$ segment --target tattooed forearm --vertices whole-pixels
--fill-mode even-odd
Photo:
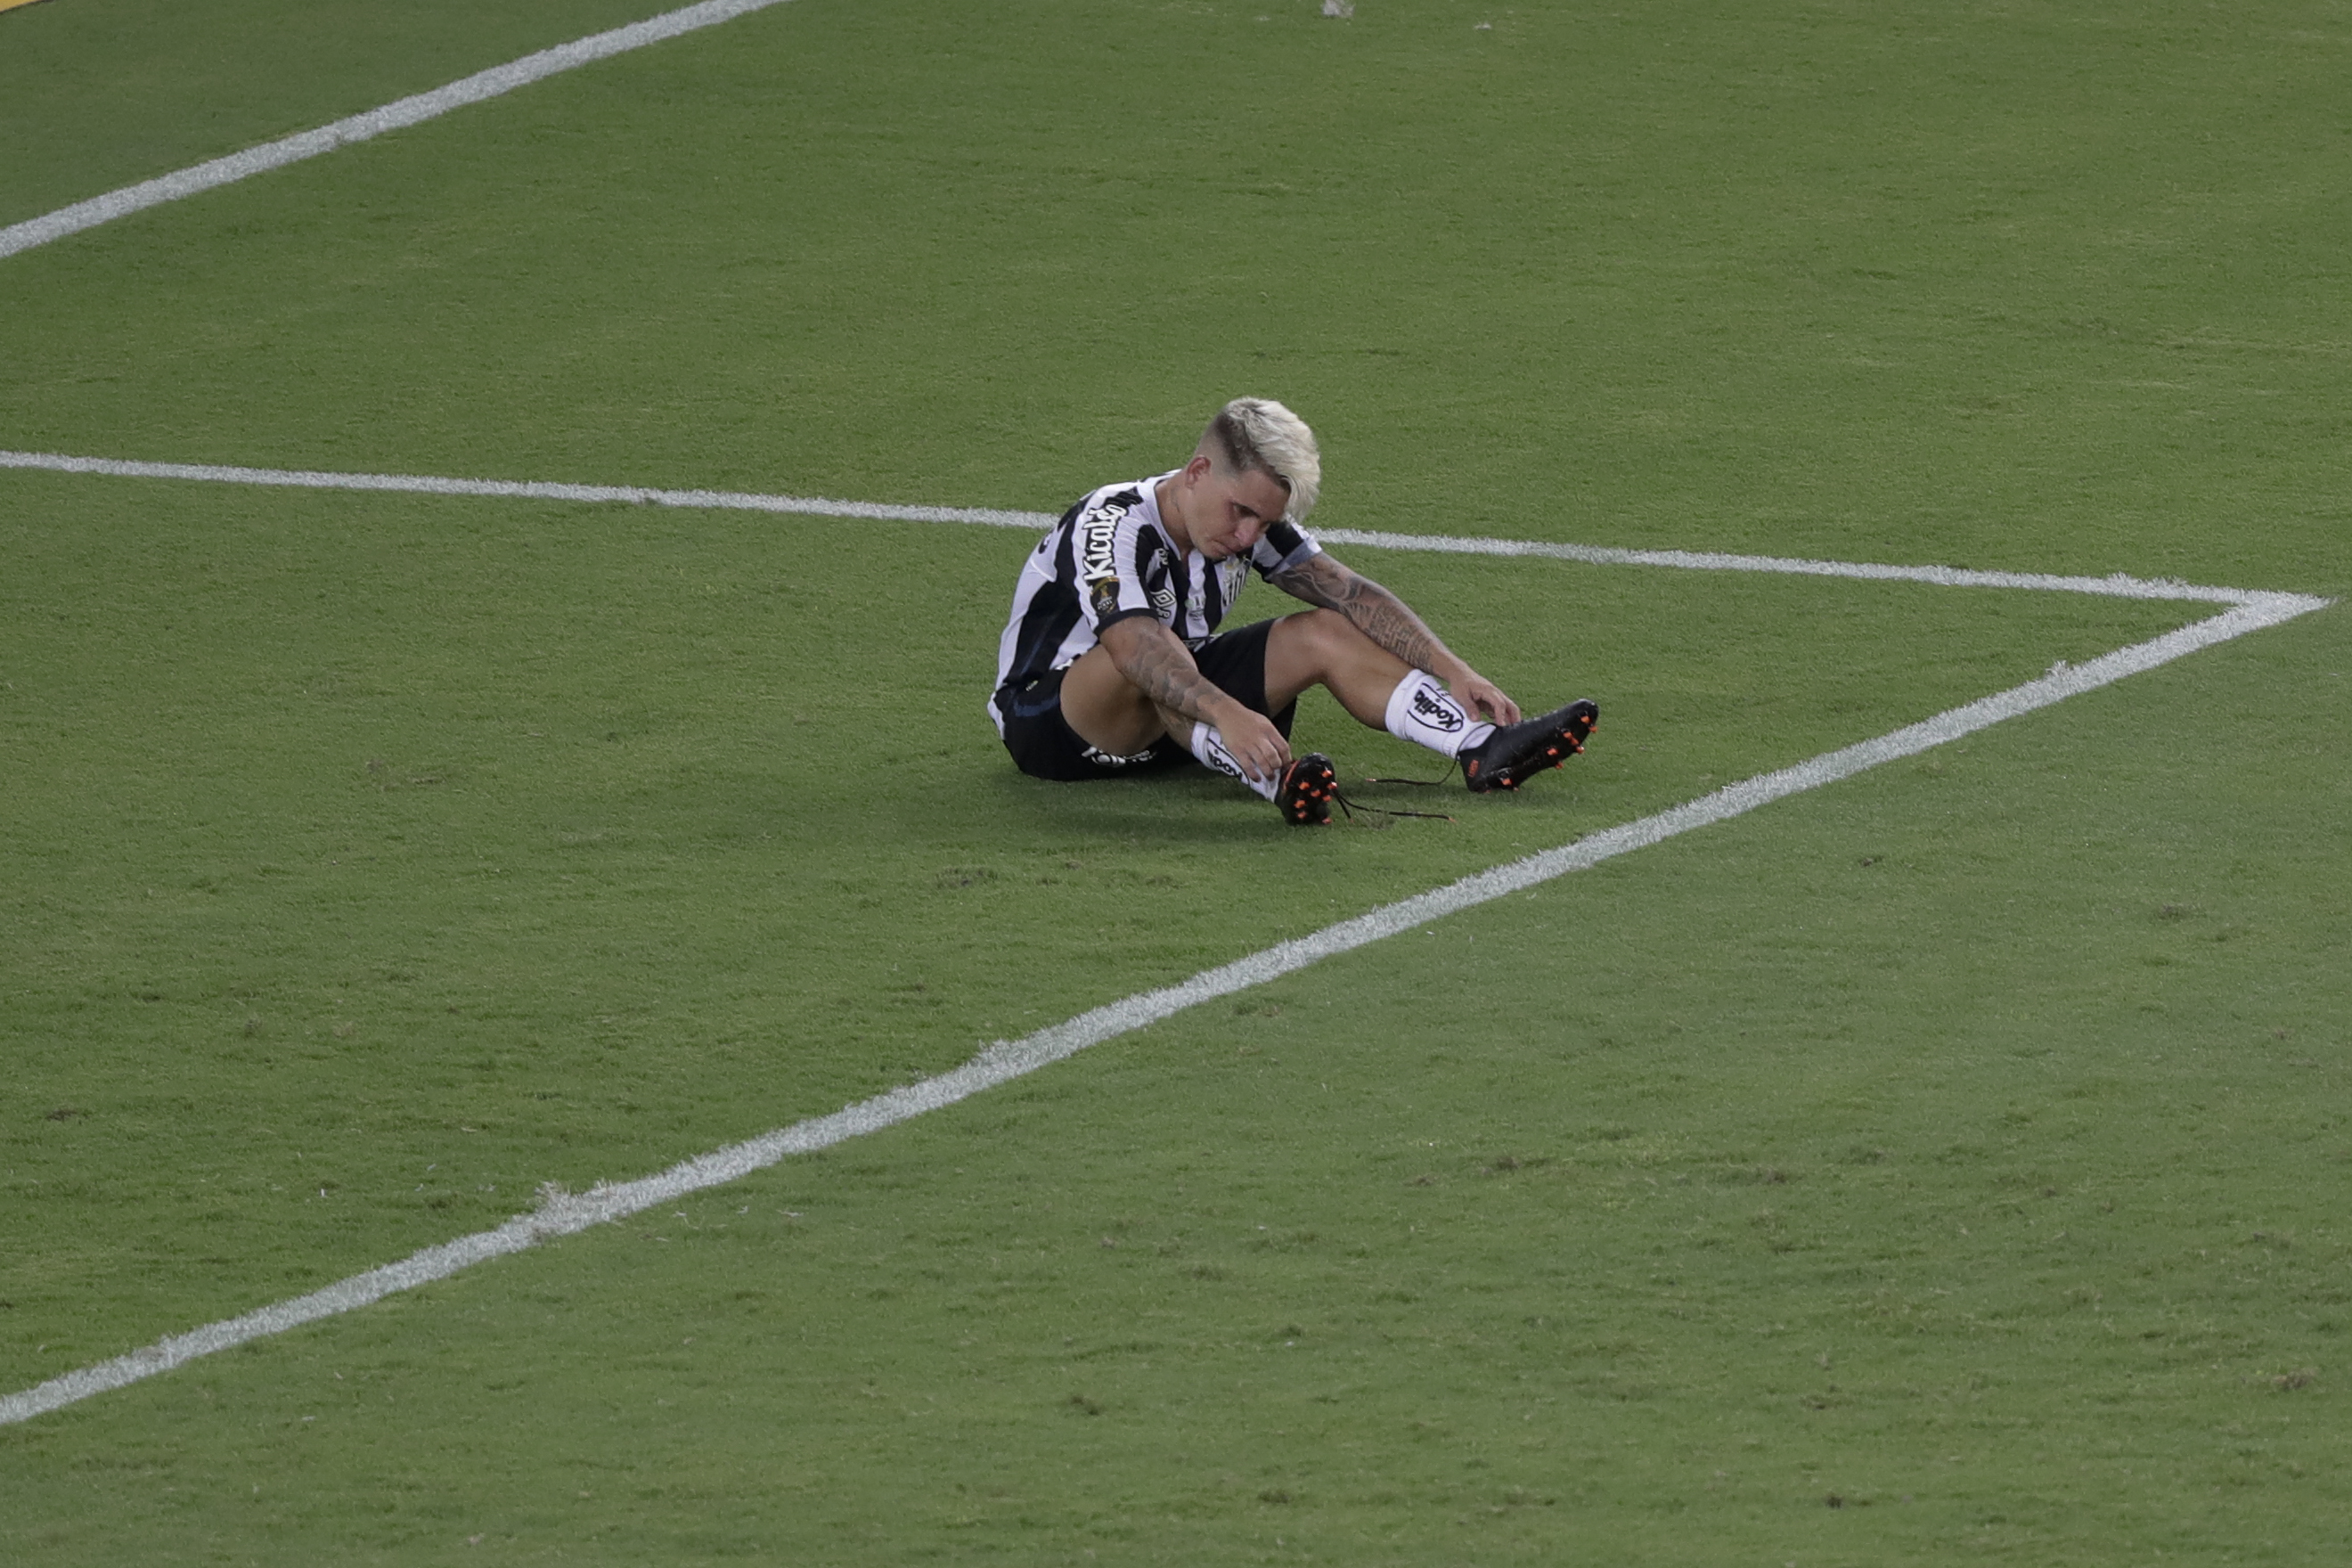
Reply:
[[[1108,629],[1103,639],[1120,675],[1160,708],[1199,721],[1208,721],[1202,704],[1224,694],[1200,671],[1188,649],[1168,628],[1156,621],[1139,616],[1118,622]]]
[[[1302,601],[1342,613],[1370,640],[1415,668],[1439,673],[1453,655],[1420,617],[1391,591],[1323,554],[1317,554],[1276,580],[1278,585]]]
[[[1369,639],[1415,668],[1438,671],[1448,656],[1445,647],[1415,613],[1386,589],[1366,580],[1358,579],[1364,591],[1342,609]]]

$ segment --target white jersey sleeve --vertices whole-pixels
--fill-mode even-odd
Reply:
[[[1076,518],[1072,529],[1072,552],[1076,569],[1078,607],[1087,626],[1097,637],[1105,626],[1133,615],[1158,615],[1144,577],[1150,561],[1164,552],[1157,536],[1144,525],[1138,491],[1129,489],[1097,500]]]

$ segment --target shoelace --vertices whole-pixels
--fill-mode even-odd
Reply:
[[[1447,773],[1433,780],[1423,780],[1402,777],[1368,776],[1363,782],[1369,784],[1391,784],[1410,785],[1416,787],[1435,787],[1443,785],[1451,781],[1458,765],[1458,760],[1450,763]]]
[[[1358,810],[1392,817],[1407,817],[1454,822],[1458,819],[1448,814],[1417,812],[1373,806],[1351,800],[1338,789],[1335,782],[1333,800],[1351,820]],[[1444,784],[1452,779],[1454,769],[1450,765],[1447,773],[1435,780],[1425,780],[1371,776],[1363,781],[1368,784],[1395,784],[1422,787],[1433,787]]]

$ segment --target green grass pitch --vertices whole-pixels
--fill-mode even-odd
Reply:
[[[2335,608],[1179,1016],[953,1110],[0,1431],[0,1560],[91,1563],[2296,1563],[2352,1552],[2352,1237],[2351,636]],[[1177,459],[1218,400],[1279,395],[1323,434],[1328,526],[2352,591],[2351,16],[2336,4],[1489,5],[1486,0],[800,0],[0,261],[0,447],[156,460],[727,489],[1037,510]],[[289,489],[0,473],[0,1394],[500,1222],[545,1183],[626,1178],[958,1064],[980,1047],[2159,633],[2203,606],[1343,549],[1527,702],[1594,695],[1607,715],[1592,753],[1507,801],[1445,797],[1461,819],[1297,835],[1215,781],[1049,787],[1011,771],[980,707],[1023,535],[995,529]],[[0,226],[656,12],[648,0],[403,5],[60,0],[0,14]],[[1302,733],[1355,774],[1434,768],[1311,702]]]

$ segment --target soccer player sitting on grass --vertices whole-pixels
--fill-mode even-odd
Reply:
[[[1580,751],[1598,717],[1595,704],[1581,700],[1529,721],[1507,694],[1459,658],[1395,595],[1334,560],[1299,526],[1318,498],[1321,462],[1313,431],[1281,403],[1240,397],[1217,413],[1184,467],[1152,478],[1099,487],[1067,511],[1027,558],[1003,636],[991,716],[1022,771],[1052,781],[1107,777],[1200,763],[1247,784],[1297,826],[1328,824],[1338,784],[1332,762],[1319,752],[1294,758],[1288,740],[1299,693],[1319,684],[1359,721],[1459,761],[1469,790],[1511,789]],[[1274,584],[1313,608],[1218,634],[1251,565]]]

